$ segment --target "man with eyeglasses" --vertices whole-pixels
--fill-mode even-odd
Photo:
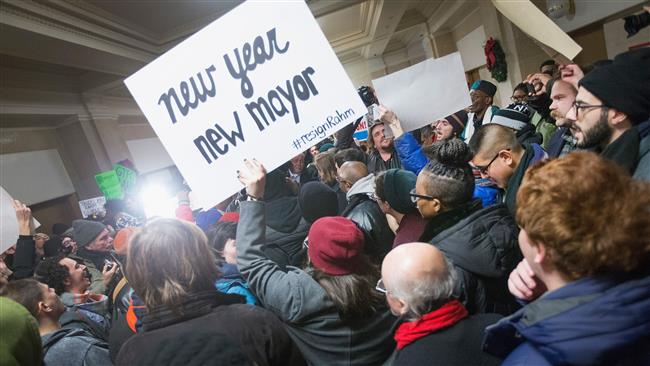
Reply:
[[[468,317],[468,310],[452,295],[458,276],[453,266],[440,250],[428,243],[407,243],[393,249],[385,258],[382,265],[382,277],[377,284],[377,291],[384,293],[392,313],[405,321],[396,328],[395,337],[397,348],[392,365],[418,365],[431,364],[431,359],[442,365],[499,365],[501,360],[482,352],[481,345],[484,329],[499,320],[502,316],[495,314],[478,314]]]
[[[525,171],[536,162],[548,156],[539,144],[519,144],[515,132],[510,128],[497,124],[492,123],[483,127],[476,132],[469,143],[470,148],[474,155],[471,162],[480,173],[482,178],[488,178],[500,188],[505,190],[504,200],[513,217],[516,210],[516,199],[517,191],[523,179]]]
[[[637,165],[640,139],[638,131],[634,126],[647,120],[650,115],[650,48],[643,48],[619,54],[610,64],[596,68],[579,81],[579,87],[575,102],[566,117],[575,120],[572,131],[580,148],[592,149],[603,157],[613,161],[631,173],[633,173]]]

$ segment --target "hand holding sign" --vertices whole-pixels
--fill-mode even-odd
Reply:
[[[239,181],[246,187],[246,191],[248,196],[256,200],[263,200],[265,189],[266,170],[262,164],[255,159],[251,160],[245,160],[245,168],[237,172]]]
[[[389,126],[392,131],[395,139],[398,138],[405,133],[404,132],[400,121],[397,117],[394,112],[388,109],[385,106],[381,105],[378,108],[379,116],[379,120],[383,122],[384,124]]]
[[[297,154],[306,150],[365,114],[365,108],[343,68],[306,4],[301,1],[277,2],[257,2],[247,1],[181,43],[127,79],[125,83],[192,190],[200,199],[199,206],[208,207],[222,201],[240,188],[235,172],[244,157],[257,156],[267,169],[274,169]]]

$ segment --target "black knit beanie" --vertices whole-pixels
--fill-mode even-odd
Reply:
[[[298,200],[302,215],[308,222],[312,223],[319,219],[319,218],[338,215],[338,201],[336,192],[323,183],[314,181],[306,183],[302,186],[299,195]]]
[[[603,104],[621,111],[627,115],[632,123],[637,124],[647,120],[650,116],[650,48],[645,47],[620,54],[608,65],[596,68],[579,81],[579,86],[583,87],[600,99]]]
[[[384,195],[386,200],[393,209],[403,214],[407,214],[415,209],[415,203],[412,202],[410,195],[411,190],[415,187],[417,176],[413,173],[409,171],[398,169],[389,169],[384,174]]]

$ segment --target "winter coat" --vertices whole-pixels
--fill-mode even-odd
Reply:
[[[43,346],[44,358],[44,364],[47,366],[92,366],[111,365],[112,363],[109,357],[108,345],[103,341],[94,337],[89,333],[80,329],[60,329],[52,333],[46,334],[41,337]]]
[[[215,290],[189,294],[179,307],[178,313],[162,305],[149,310],[143,321],[143,331],[132,337],[124,344],[117,357],[116,365],[203,365],[209,362],[217,364],[231,364],[222,358],[222,352],[231,352],[239,349],[245,356],[249,364],[262,365],[302,365],[304,361],[279,320],[269,312],[261,308],[243,304],[243,297],[236,295],[223,294]]]
[[[542,140],[541,144],[544,149],[548,150],[552,135],[554,134],[557,129],[557,127],[554,123],[548,122],[548,120],[542,116],[537,110],[533,115],[530,122],[535,127],[535,131],[542,136]]]
[[[367,163],[368,171],[373,174],[376,174],[380,172],[391,169],[402,169],[401,163],[398,154],[394,149],[388,161],[384,161],[379,152],[375,149],[373,149],[368,156]]]
[[[35,242],[32,235],[19,235],[16,245],[16,250],[13,257],[13,262],[11,266],[13,273],[10,279],[13,280],[17,280],[32,277],[36,263],[36,253]]]
[[[266,256],[274,261],[283,268],[287,266],[298,266],[302,265],[306,257],[306,251],[304,250],[303,243],[309,231],[310,225],[302,216],[297,197],[287,196],[267,202],[266,208],[267,226],[266,230],[267,236],[267,241],[263,250]]]
[[[631,128],[626,131],[614,141],[601,150],[599,149],[595,150],[604,158],[614,162],[615,163],[631,174],[633,174],[637,165],[637,160],[639,157],[640,137],[637,128]]]
[[[638,180],[650,181],[650,135],[643,137],[640,143],[639,148],[638,162],[633,177]]]
[[[468,122],[461,136],[465,141],[470,141],[476,129],[480,128],[483,125],[490,123],[495,112],[496,112],[500,109],[497,106],[493,105],[488,107],[480,123],[474,124],[474,119],[475,113],[468,113]]]
[[[559,127],[554,133],[551,137],[548,146],[548,154],[550,158],[555,158],[563,156],[576,149],[575,140],[571,134],[568,127]]]
[[[67,291],[60,296],[61,301],[66,307],[68,311],[75,311],[88,320],[97,325],[96,329],[101,329],[103,336],[99,337],[106,340],[110,327],[109,300],[105,295],[99,295],[93,294],[89,296],[87,301],[83,303],[75,303],[75,296]],[[98,300],[99,296],[102,298]]]
[[[516,212],[516,198],[517,192],[522,182],[526,170],[537,162],[548,157],[548,155],[539,144],[523,144],[524,153],[517,167],[508,181],[504,200],[512,216],[514,216]]]
[[[432,239],[422,238],[439,248],[453,264],[458,273],[458,278],[454,294],[465,306],[470,314],[487,312],[507,315],[519,308],[507,288],[508,276],[522,258],[518,243],[518,228],[514,219],[503,204],[482,208],[477,200],[463,207],[442,213],[432,219],[425,233],[431,238],[430,229],[434,230]]]
[[[435,360],[435,364],[449,366],[464,366],[469,365],[480,366],[499,365],[501,360],[489,354],[482,352],[481,348],[484,335],[484,331],[487,326],[496,323],[502,316],[495,314],[478,314],[464,319],[450,327],[436,331],[407,345],[396,353],[392,366],[406,366],[429,365]]]
[[[347,193],[348,204],[341,215],[355,222],[364,233],[366,237],[366,244],[363,249],[371,258],[375,263],[380,264],[384,257],[392,248],[394,240],[394,234],[390,228],[385,215],[375,201],[370,198],[370,195],[374,193],[374,175],[370,174],[369,175],[357,181],[350,189]]]
[[[220,276],[215,285],[217,289],[221,292],[229,294],[235,294],[243,296],[246,300],[246,303],[252,305],[259,305],[259,302],[250,290],[248,285],[239,272],[236,265],[225,263],[220,267]]]
[[[237,246],[238,268],[261,303],[285,322],[287,330],[298,346],[308,363],[314,365],[360,365],[381,364],[391,353],[395,346],[391,331],[396,321],[383,303],[378,305],[378,311],[370,318],[351,321],[342,320],[333,302],[318,282],[307,272],[294,267],[288,267],[284,272],[272,261],[266,258],[261,249],[265,240],[265,202],[242,202],[237,233]]]
[[[596,278],[582,278],[544,295],[512,315],[487,328],[484,349],[492,354],[502,358],[508,356],[502,365],[650,365],[650,280],[647,276],[626,281],[608,276]]]

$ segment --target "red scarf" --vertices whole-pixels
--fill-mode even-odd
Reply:
[[[452,326],[468,315],[468,313],[464,306],[457,300],[452,300],[436,310],[426,314],[416,321],[402,323],[396,330],[394,338],[397,343],[397,349],[399,350],[411,343],[436,331]]]

